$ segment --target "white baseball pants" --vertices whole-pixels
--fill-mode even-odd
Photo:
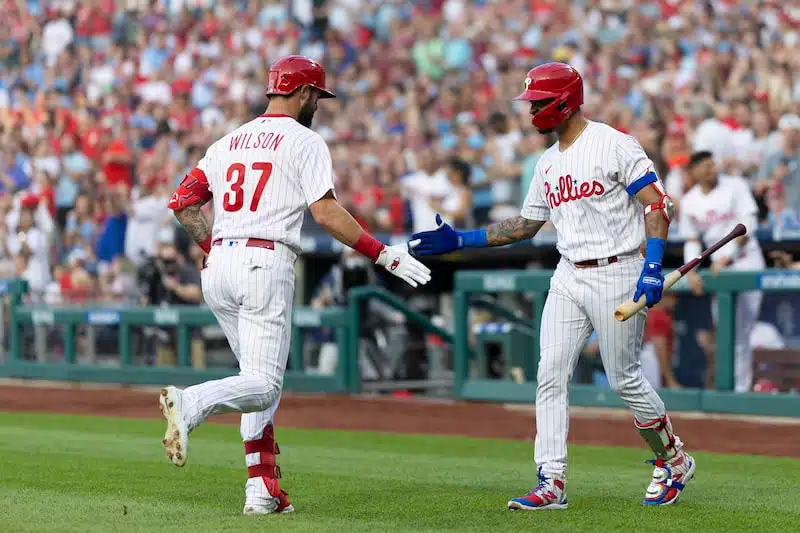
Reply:
[[[195,385],[184,390],[190,427],[194,428],[214,413],[242,412],[240,431],[243,441],[260,440],[265,427],[272,422],[278,406],[289,352],[296,254],[282,243],[274,243],[274,249],[245,246],[248,239],[224,239],[220,245],[212,246],[206,267],[202,272],[202,285],[205,301],[219,322],[239,363],[239,375]]]
[[[552,278],[542,317],[540,339],[540,360],[537,375],[535,461],[546,473],[562,476],[566,474],[567,458],[567,438],[569,425],[568,402],[569,385],[580,354],[592,330],[597,331],[601,358],[611,387],[632,410],[636,419],[642,423],[663,417],[665,413],[664,403],[643,375],[639,359],[646,316],[644,310],[623,323],[614,319],[614,309],[634,294],[643,263],[639,254],[620,257],[620,261],[604,266],[581,268],[562,258]]]

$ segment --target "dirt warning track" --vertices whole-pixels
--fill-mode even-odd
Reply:
[[[287,427],[354,430],[481,437],[533,441],[535,428],[535,418],[532,409],[507,407],[497,404],[339,395],[287,395],[282,398],[276,419],[277,426]],[[0,385],[0,410],[14,412],[46,412],[142,418],[157,418],[161,416],[157,404],[157,389],[144,389],[50,384],[46,386]],[[790,420],[773,421],[674,414],[672,418],[677,431],[690,450],[795,457],[800,458],[800,425]],[[598,409],[588,410],[574,409],[571,417],[569,442],[575,444],[642,447],[642,442],[628,415],[619,411]],[[238,424],[238,415],[226,415],[214,418],[213,422]]]

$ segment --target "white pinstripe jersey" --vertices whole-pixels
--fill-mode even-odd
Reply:
[[[643,184],[657,180],[652,162],[636,139],[602,123],[589,121],[585,129],[570,147],[561,153],[557,142],[545,151],[537,163],[521,213],[524,218],[542,221],[551,220],[557,232],[557,249],[568,261],[577,262],[636,252],[645,238],[643,207],[634,194]]]
[[[283,243],[296,251],[300,251],[300,234],[305,209],[334,188],[331,157],[326,143],[320,135],[286,115],[273,115],[265,114],[241,126],[212,144],[196,167],[206,176],[213,198],[213,239],[260,238]]]
[[[742,177],[720,176],[716,186],[706,195],[698,184],[693,187],[681,198],[679,209],[679,233],[682,239],[699,239],[707,247],[725,236],[740,222],[744,224],[750,237],[744,247],[733,257],[731,268],[735,270],[759,269],[767,267],[760,246],[754,235],[757,226],[758,208],[749,185]],[[737,249],[731,245],[727,245],[712,255],[712,261],[730,255]]]

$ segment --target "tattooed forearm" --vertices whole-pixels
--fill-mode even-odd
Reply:
[[[669,224],[660,211],[654,211],[645,216],[645,229],[647,238],[657,238],[666,239],[668,234]]]
[[[488,226],[487,231],[487,242],[488,246],[501,246],[532,238],[541,228],[546,222],[527,219],[521,216],[517,216],[495,224]]]
[[[211,227],[206,217],[202,211],[200,204],[195,204],[175,211],[175,216],[184,227],[189,234],[196,243],[201,243],[211,235]]]

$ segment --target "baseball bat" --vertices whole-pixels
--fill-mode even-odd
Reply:
[[[695,268],[706,258],[734,239],[746,234],[746,228],[743,224],[739,223],[731,232],[690,261],[670,273],[665,277],[663,289],[668,290],[678,282],[682,277]],[[644,295],[640,297],[638,302],[634,302],[631,298],[619,305],[614,312],[614,318],[618,321],[625,321],[642,309],[646,306],[646,299]]]

